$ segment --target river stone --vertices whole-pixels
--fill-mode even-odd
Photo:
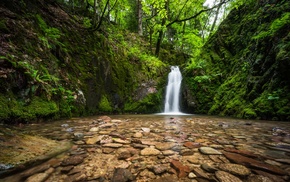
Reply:
[[[200,147],[199,150],[202,154],[213,155],[221,155],[222,153],[210,147]]]
[[[163,165],[156,165],[152,167],[152,172],[153,170],[154,174],[158,175],[163,173],[167,171],[167,166]]]
[[[119,168],[115,169],[113,176],[111,180],[111,182],[124,182],[133,181],[134,179],[134,177],[132,173],[127,169],[122,168]]]
[[[242,180],[241,180],[235,176],[231,174],[224,171],[216,171],[215,174],[216,177],[218,178],[219,182],[242,182]]]
[[[176,145],[174,143],[170,143],[166,142],[167,143],[156,143],[155,146],[158,150],[165,151],[163,150],[168,150],[174,147]]]
[[[190,149],[197,148],[201,147],[201,144],[200,143],[192,142],[186,142],[185,141],[184,146]]]
[[[205,163],[201,165],[201,168],[206,171],[212,173],[213,173],[218,170],[214,165],[215,164],[211,164]]]
[[[188,176],[188,178],[192,179],[198,177],[192,172],[190,172]]]
[[[158,155],[162,153],[158,150],[153,148],[146,148],[142,150],[141,151],[141,155],[145,156],[154,155]]]
[[[107,143],[102,146],[104,147],[108,147],[115,148],[119,148],[123,146],[123,144],[115,143]]]
[[[247,180],[247,182],[273,182],[270,178],[260,175],[254,175],[250,176]]]
[[[88,131],[93,132],[98,132],[99,131],[99,127],[93,127]]]
[[[187,172],[188,173],[190,172],[190,168],[187,166],[183,165],[180,161],[176,160],[172,160],[171,163],[170,163],[173,168],[178,172],[178,176],[179,178],[183,178],[187,176]]]
[[[128,140],[124,140],[117,138],[113,138],[113,141],[117,143],[125,144],[129,144],[132,143]]]
[[[144,127],[142,128],[141,128],[143,132],[149,133],[150,132],[150,128],[146,128]]]
[[[42,182],[46,180],[49,176],[49,174],[45,173],[39,173],[35,174],[26,179],[26,181],[24,182]]]
[[[281,175],[285,175],[286,173],[285,171],[275,166],[268,164],[263,163],[260,161],[250,158],[234,153],[224,152],[223,153],[229,160],[234,162],[235,163],[244,165],[249,166],[255,168],[259,168],[259,169],[267,171],[273,173]]]
[[[176,153],[177,152],[175,152],[171,150],[164,150],[166,151],[162,151],[162,154],[166,156],[173,155]]]
[[[247,168],[244,166],[237,164],[225,163],[223,163],[219,165],[219,168],[224,171],[228,172],[234,175],[243,176],[247,176],[251,174],[251,171]]]
[[[91,145],[95,144],[101,140],[103,136],[95,136],[91,138],[89,138],[86,140],[86,144]]]
[[[76,155],[72,156],[64,160],[63,159],[62,166],[77,165],[83,162],[84,158],[83,156],[79,155]]]
[[[74,139],[77,140],[82,140],[84,138],[84,134],[79,132],[75,132],[74,135]]]
[[[140,132],[138,132],[134,134],[133,137],[136,138],[140,138],[144,135]]]

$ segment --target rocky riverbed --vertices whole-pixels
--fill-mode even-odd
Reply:
[[[72,147],[66,152],[29,169],[23,168],[21,172],[8,176],[0,178],[0,181],[53,182],[93,181],[100,182],[119,182],[134,181],[141,182],[145,181],[164,182],[188,181],[193,182],[205,182],[209,181],[234,182],[244,181],[249,182],[285,182],[290,180],[290,124],[285,122],[259,121],[253,121],[190,115],[180,116],[138,115],[117,115],[115,116],[107,116],[84,118],[76,118],[61,121],[23,126],[20,130],[22,134],[46,138],[60,145],[71,141]],[[0,165],[4,166],[9,164],[0,161]],[[43,140],[41,146],[45,145],[47,141]],[[22,155],[29,154],[23,151]],[[51,148],[48,144],[46,148]]]

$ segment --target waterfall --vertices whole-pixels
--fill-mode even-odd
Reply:
[[[171,71],[168,76],[168,83],[166,88],[165,107],[164,112],[167,113],[178,113],[180,112],[179,107],[179,98],[182,76],[178,66],[171,66]]]

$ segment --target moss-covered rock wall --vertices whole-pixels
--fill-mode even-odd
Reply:
[[[256,119],[290,120],[290,77],[289,73],[290,67],[290,2],[286,0],[278,1],[260,1],[247,1],[246,5],[233,10],[226,19],[222,23],[217,31],[208,41],[202,50],[201,55],[188,64],[186,72],[186,82],[185,95],[189,98],[188,107],[189,111],[197,113],[206,113],[215,115],[232,116],[243,118]]]
[[[64,117],[79,116],[92,114],[129,112],[138,113],[159,112],[162,104],[162,94],[164,75],[167,70],[168,65],[150,54],[146,47],[147,43],[132,33],[119,30],[113,25],[103,23],[101,31],[94,31],[86,27],[84,18],[77,15],[70,14],[55,1],[29,0],[18,1],[14,0],[3,0],[0,6],[0,40],[1,44],[0,55],[0,122],[29,122],[44,119],[54,119]],[[140,91],[143,87],[144,91],[139,97]]]

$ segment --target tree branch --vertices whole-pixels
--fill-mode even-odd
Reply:
[[[166,27],[168,27],[175,23],[180,22],[182,22],[190,20],[195,18],[202,14],[202,13],[213,10],[214,9],[230,1],[231,0],[226,0],[224,1],[223,1],[220,3],[210,8],[206,9],[204,9],[200,11],[194,15],[193,16],[182,19],[176,19],[166,25]]]

